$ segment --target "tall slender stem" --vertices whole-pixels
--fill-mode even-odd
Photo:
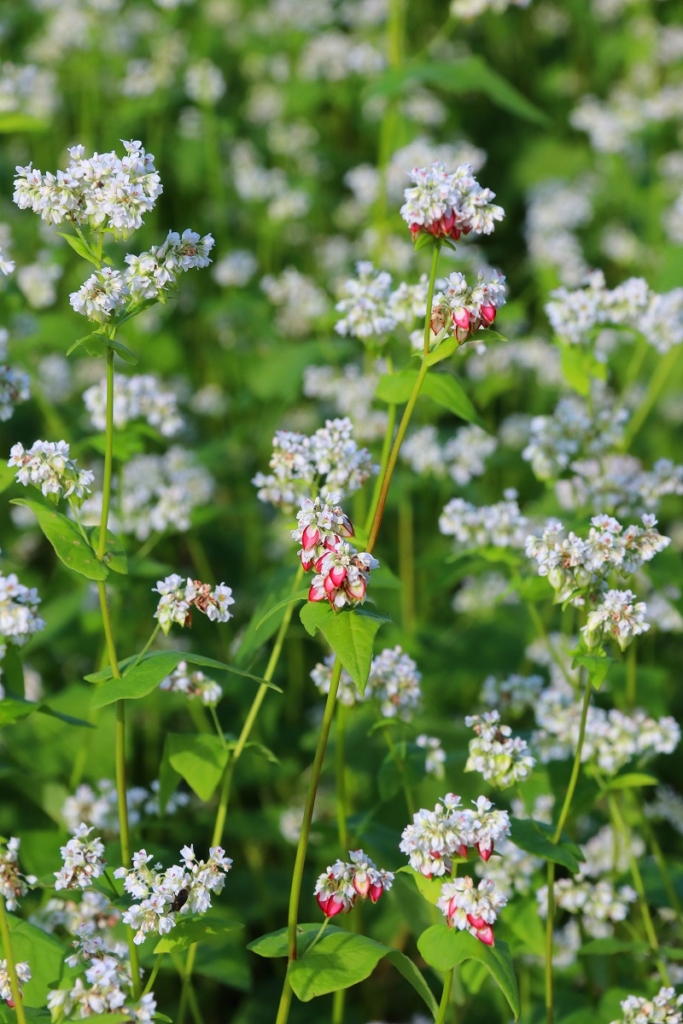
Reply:
[[[445,1024],[453,982],[455,967],[446,973],[441,999],[435,1024]]]
[[[635,708],[637,696],[637,672],[636,649],[635,644],[631,644],[626,655],[626,701],[628,709],[632,710]]]
[[[0,934],[10,983],[10,987],[18,1024],[26,1024],[26,1016],[16,970],[16,966],[13,954],[9,926],[4,897],[0,896]]]
[[[339,843],[342,856],[344,857],[349,847],[348,820],[348,798],[346,782],[345,743],[345,731],[347,712],[346,706],[338,701],[336,712],[335,752],[336,786],[336,805]]]
[[[111,495],[113,464],[113,449],[114,427],[113,417],[114,389],[114,353],[112,349],[108,349],[106,359],[106,413],[104,474],[100,523],[97,554],[99,560],[102,561],[106,552],[106,538],[111,499]]]
[[[667,381],[670,377],[673,369],[680,355],[680,346],[675,345],[660,360],[650,380],[644,399],[635,411],[625,430],[622,447],[624,451],[628,451],[629,446],[649,415]]]

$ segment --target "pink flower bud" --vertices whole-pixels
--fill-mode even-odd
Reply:
[[[367,588],[366,582],[361,578],[355,584],[347,586],[347,593],[353,600],[362,601],[365,596]]]
[[[490,325],[495,320],[496,314],[496,308],[489,304],[480,306],[480,313],[481,317],[486,323]]]
[[[495,945],[493,931],[490,925],[486,925],[482,928],[476,930],[476,936],[481,942],[491,947]]]
[[[458,848],[456,852],[458,857],[467,858],[467,847],[465,844],[461,844]]]
[[[324,580],[323,586],[325,591],[327,595],[331,595],[334,590],[338,589],[337,586],[332,579],[329,573]]]
[[[490,858],[494,850],[494,846],[492,842],[489,848],[482,848],[482,844],[476,844],[476,847],[481,857],[486,863]]]
[[[318,903],[324,915],[329,918],[335,916],[344,910],[344,901],[337,901],[333,895],[327,898],[322,897],[320,893],[316,897]]]
[[[465,307],[461,306],[455,309],[453,313],[453,320],[456,326],[464,330],[468,330],[470,325],[470,315],[468,311]]]
[[[469,329],[465,329],[456,326],[455,331],[455,335],[457,339],[460,343],[464,343],[468,338],[470,333]]]
[[[370,886],[369,893],[369,898],[374,905],[378,900],[384,891],[383,886],[381,882],[375,884]]]
[[[335,566],[330,571],[329,576],[335,587],[340,587],[347,575],[348,569],[344,566]]]
[[[475,917],[474,915],[468,914],[467,917],[468,922],[477,930],[483,929],[486,927],[486,923],[484,919],[480,917]]]
[[[370,880],[366,873],[361,881],[360,874],[355,874],[353,881],[353,886],[357,893],[363,897],[367,895],[370,890]]]
[[[320,541],[320,533],[317,527],[309,525],[303,531],[301,544],[302,543],[303,548],[307,550],[315,547]]]
[[[320,588],[314,585],[311,585],[308,596],[308,600],[312,602],[318,602],[323,600],[326,598],[326,594],[323,588]]]
[[[340,539],[338,535],[333,535],[326,538],[324,544],[325,549],[329,551],[336,551],[340,543]]]

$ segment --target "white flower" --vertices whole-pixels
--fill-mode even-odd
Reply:
[[[482,879],[476,888],[471,877],[467,876],[443,883],[436,905],[446,917],[449,927],[465,930],[490,947],[494,945],[492,926],[495,922],[499,912],[507,903],[507,897],[497,890],[494,883],[488,879]]]
[[[12,417],[15,406],[30,398],[30,378],[24,371],[6,364],[8,332],[0,328],[0,422],[6,421]]]
[[[676,996],[674,987],[662,987],[652,999],[630,995],[620,1003],[623,1014],[623,1024],[680,1024],[683,1020],[683,995]],[[611,1024],[622,1024],[622,1021],[615,1021]]]
[[[75,461],[71,458],[69,445],[65,441],[51,442],[38,440],[27,451],[21,443],[15,444],[11,450],[8,467],[18,467],[16,478],[23,486],[33,485],[40,489],[44,496],[55,495],[57,499],[61,497],[71,500],[80,506],[89,493],[94,477],[90,470],[79,470]]]
[[[337,861],[332,865],[317,879],[314,892],[318,903],[326,917],[332,917],[339,913],[351,910],[358,898],[364,899],[369,897],[372,903],[376,903],[384,891],[388,891],[394,882],[394,874],[377,868],[373,861],[360,849],[349,853],[350,862]]]
[[[644,809],[646,816],[652,820],[666,822],[683,836],[683,798],[671,786],[661,785],[655,789],[655,799],[645,804]]]
[[[439,528],[441,533],[455,537],[458,544],[468,547],[523,547],[528,521],[521,513],[518,506],[516,492],[506,492],[505,500],[493,505],[477,507],[461,498],[454,498],[445,506],[439,520]]]
[[[81,824],[71,831],[73,838],[67,842],[66,846],[59,848],[64,862],[60,871],[54,873],[56,879],[55,890],[77,888],[86,889],[91,885],[93,880],[103,875],[106,865],[103,855],[105,847],[99,838],[87,838],[94,828]]]
[[[503,220],[504,210],[492,203],[495,193],[481,187],[474,176],[471,166],[463,164],[452,173],[447,172],[444,164],[438,161],[429,167],[412,169],[409,176],[415,185],[405,190],[405,202],[401,209],[401,215],[409,226],[414,238],[421,231],[426,231],[438,237],[448,237],[457,240],[461,234],[471,232],[489,234],[494,230],[494,222]]]
[[[6,959],[0,959],[0,999],[4,1000],[10,1007],[14,1006],[13,996],[8,967]],[[32,976],[30,967],[27,962],[18,962],[14,964],[16,977],[19,984],[19,992],[22,992],[22,985],[30,981]]]
[[[184,425],[182,417],[178,413],[176,396],[172,391],[164,390],[159,379],[150,374],[127,376],[114,374],[114,396],[113,415],[115,428],[122,429],[130,422],[140,418],[146,420],[149,425],[157,429],[165,437],[170,437],[177,433]],[[104,430],[106,425],[106,379],[90,387],[83,393],[83,401],[90,415],[93,427],[98,430]]]
[[[167,634],[174,623],[183,626],[191,625],[191,609],[195,608],[205,614],[211,621],[226,622],[233,616],[228,607],[235,603],[231,588],[222,583],[214,588],[197,580],[185,579],[176,574],[172,574],[164,580],[158,582],[153,591],[161,595],[155,614],[161,628]]]
[[[468,846],[476,847],[483,860],[488,860],[494,850],[494,845],[510,832],[509,816],[506,811],[495,811],[491,802],[481,795],[475,802],[475,811],[460,807],[460,797],[448,793],[435,807],[433,811],[421,809],[413,816],[413,822],[404,829],[399,849],[409,857],[411,867],[429,878],[450,873],[454,856],[464,857]]]
[[[426,751],[425,768],[426,773],[438,779],[443,779],[445,775],[444,764],[446,760],[446,753],[443,749],[439,738],[429,736],[425,734],[421,734],[416,737],[416,745]]]
[[[421,682],[421,675],[414,660],[397,645],[394,649],[386,648],[372,660],[368,685],[369,694],[380,702],[381,714],[387,718],[398,717],[408,722],[422,701]]]
[[[527,777],[535,764],[535,758],[529,753],[526,741],[518,737],[512,737],[510,726],[500,725],[500,713],[494,710],[483,715],[466,716],[465,721],[466,726],[473,728],[476,735],[469,743],[469,754],[464,771],[476,771],[482,774],[483,778],[499,788],[505,788],[515,784]]]
[[[20,583],[16,574],[12,573],[6,576],[0,573],[0,662],[5,653],[4,642],[8,640],[18,646],[22,645],[32,634],[45,628],[45,623],[36,610],[41,600],[36,589],[27,587]]]
[[[38,880],[33,876],[26,876],[19,870],[18,853],[20,846],[20,840],[14,836],[5,842],[0,842],[0,895],[4,898],[8,910],[13,911],[17,909],[19,899],[26,895],[29,885]]]
[[[608,880],[591,881],[566,878],[554,882],[554,894],[556,906],[573,914],[580,914],[584,928],[590,936],[596,938],[607,937],[613,934],[613,924],[625,920],[629,913],[631,904],[637,900],[637,894],[633,888],[627,885],[617,888]],[[543,886],[536,892],[540,916],[547,917],[547,906],[548,892],[547,886]]]
[[[626,648],[634,637],[648,631],[651,625],[644,619],[647,608],[646,603],[636,601],[634,593],[630,590],[613,590],[606,592],[603,600],[596,608],[589,612],[586,624],[581,631],[584,635],[589,646],[594,647],[600,644],[601,640],[612,637],[616,640],[622,650]]]
[[[187,662],[181,661],[171,675],[165,678],[160,684],[160,689],[168,691],[184,693],[190,699],[198,697],[205,706],[214,706],[221,700],[223,693],[222,689],[218,683],[208,677],[200,670],[190,670]]]

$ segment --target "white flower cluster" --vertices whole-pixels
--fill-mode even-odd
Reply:
[[[155,864],[152,869],[146,865],[154,858],[143,849],[133,854],[133,868],[120,867],[114,873],[115,877],[123,879],[124,890],[139,901],[123,914],[123,919],[135,932],[134,943],[141,944],[149,933],[165,935],[175,927],[177,913],[205,913],[211,906],[211,893],[219,894],[224,887],[226,876],[232,865],[232,861],[220,846],[211,847],[208,861],[197,860],[192,846],[184,846],[180,852],[183,865],[175,865],[164,871],[161,864]],[[178,906],[180,893],[184,895],[184,902]]]
[[[295,220],[306,215],[310,207],[310,198],[305,190],[292,188],[284,171],[281,167],[265,168],[260,164],[256,150],[252,143],[246,140],[239,140],[232,148],[231,158],[234,186],[240,198],[246,202],[268,202],[267,215],[270,220],[277,222],[288,220]]]
[[[572,183],[562,180],[546,180],[533,187],[529,192],[525,230],[527,247],[532,261],[539,268],[550,266],[554,268],[562,285],[569,287],[577,287],[583,283],[590,271],[575,231],[590,222],[593,213],[592,196],[595,186],[592,180],[585,178]]]
[[[71,159],[65,171],[43,173],[30,165],[16,168],[14,202],[22,209],[30,209],[50,224],[61,224],[64,220],[102,230],[109,229],[124,237],[142,225],[144,214],[152,210],[163,189],[151,155],[146,153],[139,141],[123,142],[127,155],[120,159],[114,151],[85,158],[83,145],[72,146],[68,151]]]
[[[628,328],[642,333],[648,342],[662,354],[675,345],[683,343],[683,288],[678,288],[668,293],[660,294],[652,292],[643,278],[630,278],[612,290],[606,288],[604,274],[598,270],[590,274],[586,288],[570,291],[563,287],[551,293],[551,301],[544,307],[554,332],[574,344],[586,344],[598,327],[608,325]]]
[[[465,723],[468,728],[473,728],[476,735],[469,743],[469,754],[465,767],[466,772],[477,771],[488,781],[498,788],[506,788],[519,782],[528,776],[535,764],[535,759],[529,752],[527,742],[519,737],[512,737],[512,731],[509,726],[500,724],[500,713],[496,710],[481,715],[466,716]]]
[[[331,366],[309,366],[304,370],[303,393],[308,397],[331,401],[338,413],[351,419],[355,436],[363,441],[371,441],[384,437],[388,419],[386,411],[371,408],[380,374],[384,369],[384,363],[378,360],[373,371],[365,372],[355,364],[347,364],[340,371]]]
[[[477,507],[461,498],[453,498],[444,508],[439,520],[439,531],[447,536],[453,536],[459,545],[469,548],[490,546],[508,548],[524,548],[528,525],[528,519],[521,514],[517,500],[517,492],[510,489],[504,492],[504,500],[493,505]]]
[[[515,718],[519,718],[529,709],[534,708],[539,695],[545,684],[543,677],[536,675],[522,675],[513,673],[503,680],[499,680],[494,676],[488,676],[483,683],[481,694],[482,700],[491,707],[502,707],[507,714]]]
[[[492,810],[494,805],[483,795],[474,800],[475,810],[460,807],[461,798],[450,792],[436,804],[433,811],[421,809],[413,815],[413,822],[404,829],[399,849],[409,857],[411,867],[428,878],[452,873],[453,857],[464,857],[468,847],[475,847],[484,861],[488,861],[494,849],[495,844],[510,833],[510,823],[507,811]]]
[[[30,379],[27,373],[11,366],[6,362],[7,356],[8,331],[0,327],[0,422],[6,421],[12,417],[16,405],[30,399]]]
[[[41,600],[36,589],[27,587],[20,583],[16,574],[12,573],[6,576],[0,573],[0,664],[5,654],[5,643],[9,641],[20,647],[31,635],[45,628],[45,623],[36,610]]]
[[[91,928],[87,927],[79,933],[74,945],[75,951],[67,959],[67,965],[72,969],[85,965],[85,971],[76,977],[71,986],[52,990],[48,993],[47,1005],[51,1015],[52,1024],[61,1024],[63,1020],[80,1019],[102,1014],[126,1012],[131,1019],[139,1024],[150,1024],[156,1012],[156,1001],[152,992],[142,995],[138,1001],[134,1002],[131,969],[126,944],[106,945],[101,937],[92,934]]]
[[[247,285],[254,275],[258,267],[258,262],[253,253],[248,250],[237,249],[229,253],[213,265],[212,276],[220,287],[243,287]]]
[[[469,575],[464,577],[460,586],[453,596],[452,605],[453,611],[485,619],[495,614],[496,606],[501,603],[506,604],[512,604],[519,603],[518,595],[510,589],[510,581],[502,574],[498,572],[488,572],[477,576]]]
[[[655,798],[644,806],[645,815],[652,820],[666,822],[680,834],[683,835],[683,797],[668,785],[659,785],[655,791]]]
[[[194,268],[205,268],[211,262],[209,255],[215,241],[210,234],[203,237],[190,229],[186,229],[181,236],[177,231],[169,231],[164,243],[138,255],[129,254],[124,258],[128,266],[124,273],[107,266],[91,275],[78,290],[70,294],[70,302],[74,310],[94,321],[102,323],[109,321],[112,316],[126,309],[138,307],[157,299],[165,292],[176,285],[180,274]]]
[[[469,285],[464,274],[457,272],[452,272],[446,280],[446,287],[435,295],[430,319],[431,337],[431,345],[436,344],[448,336],[455,336],[461,344],[465,342],[480,329],[489,327],[495,319],[497,312],[506,302],[505,276],[498,271],[490,269],[478,272],[476,285]]]
[[[360,701],[373,699],[379,702],[382,717],[391,718],[398,716],[404,721],[410,721],[421,702],[421,675],[415,662],[397,645],[394,649],[388,648],[372,659],[365,695],[362,699],[353,681],[346,671],[342,670],[337,699],[346,706],[351,706]],[[312,680],[321,693],[328,694],[334,662],[334,655],[330,655],[322,663],[318,663],[311,673]]]
[[[488,878],[482,879],[476,888],[470,875],[443,883],[436,905],[446,918],[449,927],[467,931],[486,945],[491,946],[495,944],[492,926],[495,922],[499,912],[507,903],[507,897],[497,890],[494,882]]]
[[[358,446],[352,437],[352,422],[347,418],[329,420],[311,436],[291,431],[277,431],[273,440],[273,452],[269,464],[273,474],[257,473],[252,482],[258,489],[258,499],[289,510],[314,493],[331,498],[335,495],[337,500],[358,490],[376,469],[369,451]]]
[[[19,868],[18,853],[20,846],[20,839],[12,837],[4,843],[0,843],[0,895],[4,898],[8,910],[13,911],[17,909],[19,899],[26,895],[29,885],[33,884],[38,880],[33,876],[24,876]]]
[[[453,17],[467,19],[475,18],[486,12],[503,13],[510,5],[522,8],[527,8],[532,0],[451,0],[450,10]]]
[[[205,706],[214,706],[219,703],[223,695],[222,689],[216,681],[208,677],[199,669],[191,670],[186,661],[181,661],[173,672],[160,683],[160,690],[183,693],[190,699],[199,698]]]
[[[349,851],[350,862],[345,862],[339,859],[317,878],[314,892],[319,906],[325,916],[331,918],[342,912],[350,912],[358,898],[362,899],[369,898],[373,904],[377,902],[383,893],[391,888],[395,874],[376,867],[373,861],[361,850]]]
[[[681,1024],[683,1020],[683,995],[676,996],[674,987],[662,987],[656,995],[651,999],[630,995],[620,1003],[623,1014],[623,1021],[615,1021],[611,1024]]]
[[[630,856],[637,860],[645,854],[645,842],[636,833],[631,833],[629,844],[624,843],[616,830],[611,825],[605,825],[581,847],[585,859],[581,864],[577,879],[596,878],[613,873],[622,874],[630,868]]]
[[[12,1010],[14,1007],[13,996],[8,967],[6,959],[0,959],[0,999],[4,1000]],[[20,987],[30,981],[32,976],[30,967],[28,962],[22,961],[14,964],[20,995],[23,989]]]
[[[672,754],[680,741],[681,730],[676,720],[668,715],[655,720],[642,709],[636,709],[631,715],[616,709],[607,710],[591,705],[588,712],[582,758],[584,762],[594,759],[601,770],[611,775],[617,772],[635,756],[645,760],[659,754]],[[550,687],[541,693],[536,704],[536,721],[540,730],[532,736],[531,745],[542,763],[570,757],[578,742],[581,708],[572,689],[566,684]]]
[[[535,888],[534,874],[545,865],[542,859],[519,848],[510,837],[505,837],[498,843],[496,849],[500,856],[490,860],[486,863],[475,864],[475,871],[479,876],[488,878],[494,882],[498,891],[510,899],[514,894],[529,895]],[[552,821],[553,796],[547,794],[536,797],[531,815],[526,810],[520,799],[512,800],[512,809],[516,818],[527,818],[532,817],[535,821],[548,823]]]
[[[80,506],[90,493],[90,486],[95,478],[90,470],[79,470],[75,461],[70,456],[69,444],[64,441],[50,442],[37,440],[27,451],[19,441],[11,449],[8,467],[19,467],[16,476],[17,481],[25,486],[32,485],[40,489],[44,496],[49,497],[54,495],[56,500],[63,497]]]
[[[267,275],[261,280],[261,286],[271,303],[277,307],[276,323],[281,333],[287,336],[298,337],[308,334],[320,318],[327,312],[329,304],[327,296],[315,283],[311,278],[303,274],[294,267],[286,267],[278,277]]]
[[[646,620],[647,604],[636,600],[636,596],[633,591],[610,589],[604,595],[599,605],[588,613],[586,625],[581,629],[589,648],[599,647],[607,639],[614,638],[623,651],[634,637],[649,630],[650,625]]]
[[[425,766],[425,770],[426,774],[431,775],[435,778],[441,780],[445,777],[445,771],[444,766],[447,756],[441,744],[441,740],[437,737],[432,737],[425,734],[421,734],[416,737],[415,743],[418,747],[426,751]]]
[[[56,890],[81,888],[86,889],[92,884],[93,880],[101,876],[104,872],[106,865],[104,858],[104,845],[99,838],[88,838],[94,827],[81,823],[72,830],[72,838],[60,850],[63,861],[63,865],[59,872],[54,873],[56,881],[54,886]]]
[[[87,783],[80,784],[73,795],[67,797],[61,809],[61,814],[68,829],[72,832],[81,822],[90,825],[99,831],[111,834],[117,834],[119,830],[116,784],[111,779],[100,779],[95,788]],[[159,781],[155,779],[148,788],[137,786],[126,791],[129,825],[136,825],[145,817],[159,817],[161,813],[158,797]],[[169,800],[162,812],[165,819],[190,802],[188,794],[177,791]]]
[[[627,918],[631,906],[637,899],[637,894],[631,886],[623,885],[617,889],[610,881],[603,879],[596,881],[580,881],[570,878],[565,878],[554,882],[554,896],[556,906],[574,915],[581,915],[581,922],[587,933],[593,938],[604,938],[613,935],[613,924],[623,921]],[[540,916],[547,917],[548,886],[542,886],[536,893]]]
[[[591,397],[591,409],[585,400],[575,395],[562,397],[552,414],[535,416],[531,418],[529,442],[522,454],[523,458],[530,463],[537,478],[543,480],[554,479],[571,464],[571,460],[579,456],[599,456],[618,446],[623,438],[624,427],[629,417],[628,410],[616,408],[613,398],[603,390],[597,391]]]
[[[482,475],[485,471],[485,461],[496,449],[498,445],[497,439],[476,425],[468,425],[459,429],[453,437],[444,445],[440,444],[436,428],[432,425],[427,425],[415,431],[402,445],[401,456],[417,473],[431,472],[440,477],[447,473],[459,486],[465,486],[474,478]]]
[[[115,926],[121,917],[120,913],[103,893],[92,889],[83,891],[79,903],[73,900],[51,899],[30,917],[30,922],[50,934],[62,929],[72,936],[104,932]]]
[[[610,510],[616,515],[640,514],[644,511],[656,511],[663,497],[670,495],[683,495],[683,465],[676,465],[669,459],[659,459],[649,471],[644,469],[640,460],[630,455],[619,454],[587,459],[580,459],[571,463],[571,468],[575,475],[569,479],[556,481],[555,491],[559,504],[566,509]]]
[[[39,67],[35,64],[19,64],[4,60],[0,66],[0,111],[4,114],[16,112],[37,120],[46,120],[51,117],[59,103],[59,94],[57,86],[57,77],[54,71]]]
[[[475,177],[470,165],[464,164],[451,173],[447,172],[445,165],[437,160],[431,166],[413,169],[409,175],[414,186],[405,190],[405,202],[400,211],[414,238],[421,232],[427,232],[438,238],[450,238],[457,241],[462,233],[491,234],[497,221],[501,221],[505,215],[503,209],[492,202],[496,195],[490,189],[481,187]]]
[[[384,338],[400,325],[410,330],[418,318],[424,320],[426,313],[427,281],[424,275],[418,284],[410,285],[402,282],[397,289],[392,290],[392,277],[388,272],[376,270],[370,261],[361,261],[356,264],[357,277],[345,281],[341,289],[341,299],[336,305],[336,310],[344,315],[335,325],[336,332],[343,336],[352,336],[364,341],[370,338]]]
[[[168,634],[174,623],[183,626],[191,626],[193,608],[205,614],[210,621],[226,622],[233,616],[228,607],[235,603],[231,588],[222,583],[212,588],[210,584],[205,584],[198,580],[184,579],[176,573],[158,582],[153,591],[161,595],[156,611],[154,615],[164,633]]]
[[[539,384],[548,387],[560,387],[563,381],[559,349],[544,339],[531,337],[524,340],[512,341],[470,354],[466,364],[466,371],[471,380],[482,381],[494,375],[505,374],[532,374]],[[525,416],[521,412],[514,417]]]
[[[297,516],[298,528],[292,531],[292,538],[302,545],[299,555],[304,571],[314,570],[316,574],[309,589],[308,601],[317,602],[327,600],[336,611],[346,606],[353,607],[364,602],[371,570],[378,567],[379,563],[368,552],[360,552],[345,539],[354,535],[353,526],[341,508],[336,505],[328,505],[319,495],[315,500],[305,499]]]
[[[143,419],[151,426],[157,429],[165,437],[170,437],[177,433],[184,425],[182,417],[178,414],[176,394],[169,390],[164,390],[159,379],[150,374],[127,376],[115,373],[114,384],[113,418],[115,427],[122,429],[130,422],[137,419]],[[83,400],[90,415],[92,426],[98,430],[104,430],[106,426],[106,379],[90,387],[83,393]]]

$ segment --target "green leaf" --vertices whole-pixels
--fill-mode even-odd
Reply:
[[[69,245],[78,255],[92,264],[98,269],[100,269],[101,262],[92,252],[80,237],[64,232],[57,232]]]
[[[404,369],[393,374],[380,376],[375,392],[375,397],[389,404],[402,404],[408,401],[418,375],[418,370]]]
[[[3,460],[0,464],[0,494],[13,485],[16,479],[17,467],[13,466],[7,466]]]
[[[14,724],[23,718],[27,717],[38,710],[38,706],[34,703],[19,699],[6,695],[0,702],[0,727]]]
[[[551,841],[554,831],[553,826],[529,819],[511,818],[511,838],[514,843],[523,850],[545,860],[560,864],[574,874],[579,871],[580,863],[585,860],[581,850],[576,844],[563,835],[560,842],[556,844]]]
[[[101,335],[91,333],[80,338],[70,346],[66,353],[67,358],[70,355],[80,347],[85,345],[85,344],[93,339],[95,339],[102,343],[103,339]]]
[[[16,962],[28,961],[31,967],[32,978],[23,988],[24,1002],[27,1007],[44,1008],[50,986],[58,982],[61,976],[66,949],[52,937],[39,928],[8,913],[12,950]],[[4,949],[0,940],[1,956],[5,956]]]
[[[330,646],[354,682],[362,697],[368,680],[375,636],[381,625],[390,620],[360,609],[335,613],[327,602],[321,603],[309,602],[300,610],[300,620],[311,636],[315,635],[316,630],[320,630]]]
[[[398,872],[407,874],[413,881],[421,895],[431,904],[435,906],[440,896],[442,885],[448,879],[440,878],[427,878],[419,872],[415,871],[410,865],[404,865],[398,869]],[[460,858],[454,858],[456,861]]]
[[[282,958],[288,956],[288,928],[282,928],[264,935],[247,944],[247,949],[265,958]],[[320,930],[320,923],[299,923],[297,927],[297,936],[298,952],[301,957]],[[348,934],[346,931],[335,926],[328,925],[324,934],[328,935],[337,933]]]
[[[582,396],[587,396],[590,391],[592,378],[606,380],[608,371],[606,364],[598,361],[591,351],[579,345],[563,344],[561,348],[561,366],[563,374],[570,387]]]
[[[434,350],[430,352],[426,359],[427,365],[430,366],[434,365],[450,356],[459,348],[461,344],[455,336],[453,336],[441,342]],[[414,353],[420,358],[421,353]]]
[[[128,566],[127,555],[122,543],[111,531],[107,530],[106,539],[106,548],[103,563],[111,570],[120,574],[128,574]],[[97,551],[99,542],[100,530],[99,526],[91,530],[90,539],[93,550]]]
[[[65,516],[55,511],[53,507],[38,500],[21,498],[12,500],[13,504],[28,507],[35,514],[42,531],[53,547],[60,560],[68,567],[91,580],[104,580],[108,575],[108,568],[99,562],[93,550],[84,540],[76,524]]]
[[[228,934],[244,927],[243,923],[222,919],[181,917],[172,931],[158,942],[153,951],[155,955],[163,953],[179,952],[196,943],[218,943]]]
[[[574,667],[580,666],[585,668],[590,682],[594,689],[599,690],[607,675],[614,660],[603,652],[597,655],[580,654],[574,657],[573,662]]]
[[[272,589],[258,602],[249,623],[244,631],[240,645],[235,655],[235,662],[239,665],[244,665],[250,661],[259,649],[276,631],[279,627],[285,614],[285,606],[281,606],[282,601],[291,596],[294,585],[294,574],[290,572],[278,574]],[[267,614],[272,606],[280,603],[280,609],[271,616]]]
[[[255,625],[255,629],[259,630],[271,616],[281,609],[286,607],[290,604],[308,599],[309,587],[291,595],[280,601],[270,608],[259,620]]]
[[[119,669],[124,673],[120,679],[113,679],[111,668],[85,676],[86,681],[96,683],[104,682],[106,684],[93,694],[91,707],[96,708],[102,707],[121,699],[139,699],[148,695],[183,661],[203,667],[235,674],[263,684],[278,692],[282,692],[280,688],[252,674],[216,660],[192,653],[175,651],[150,651],[136,664],[137,658],[134,656],[119,663]]]
[[[655,776],[649,774],[638,772],[632,772],[619,775],[609,780],[606,786],[606,790],[619,790],[657,785],[659,781]]]
[[[0,133],[29,132],[39,132],[47,130],[49,126],[49,122],[16,112],[7,112],[0,115]]]
[[[495,947],[488,947],[467,932],[454,930],[440,924],[428,928],[418,939],[418,949],[428,964],[442,972],[448,971],[464,961],[474,960],[483,964],[488,970],[507,1000],[515,1018],[518,1019],[520,1011],[518,986],[507,944],[501,940],[497,940]]]
[[[465,421],[474,423],[486,429],[471,401],[457,380],[448,374],[428,374],[422,386],[422,391],[435,402]]]
[[[417,252],[429,246],[439,245],[442,240],[439,240],[433,235],[428,232],[419,232],[414,242],[414,252]]]
[[[111,349],[125,362],[130,365],[136,365],[138,362],[138,357],[124,344],[119,340],[115,338],[110,338],[106,340],[107,347]]]
[[[203,802],[210,801],[220,781],[229,757],[229,750],[221,742],[220,737],[209,734],[180,734],[168,733],[166,737],[164,753],[173,769],[180,775]]]

